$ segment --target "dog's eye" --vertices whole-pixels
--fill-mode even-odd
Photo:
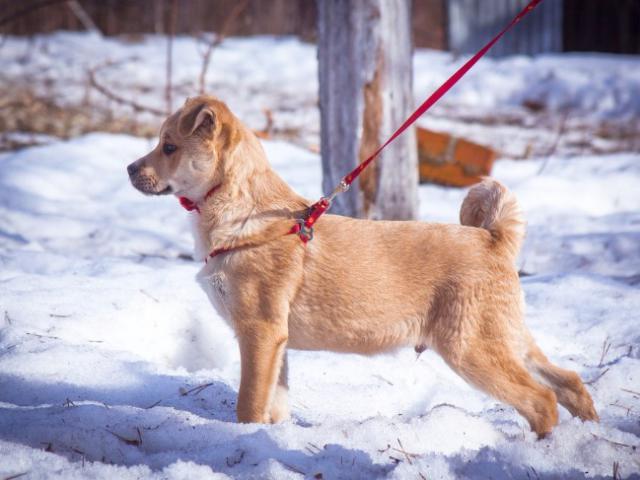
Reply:
[[[163,146],[163,150],[164,154],[169,155],[170,155],[176,151],[177,150],[177,146],[173,144],[168,143],[164,143]]]

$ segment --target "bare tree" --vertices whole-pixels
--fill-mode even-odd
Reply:
[[[165,100],[166,104],[167,115],[171,114],[173,109],[173,98],[172,93],[173,87],[172,83],[173,71],[173,40],[175,35],[178,10],[178,5],[177,0],[171,0],[169,11],[167,39],[166,68]]]
[[[237,22],[239,17],[245,12],[249,3],[249,0],[242,0],[234,6],[226,17],[218,33],[214,35],[213,39],[209,41],[206,49],[203,55],[203,61],[201,71],[199,78],[199,93],[203,95],[206,91],[206,76],[212,53],[224,40]]]
[[[410,20],[411,2],[407,0],[318,0],[318,45],[321,121],[321,145],[323,169],[323,190],[328,194],[345,174],[376,150],[412,111],[412,53]],[[361,176],[348,193],[337,197],[332,210],[336,213],[368,218],[403,219],[415,218],[417,213],[417,190],[418,176],[415,131],[410,129],[386,148],[377,160]]]

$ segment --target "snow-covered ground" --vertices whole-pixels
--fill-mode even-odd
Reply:
[[[637,124],[640,117],[640,61],[633,57],[586,55],[533,57],[482,61],[422,122],[426,125],[469,136],[500,148],[506,158],[523,157],[522,150],[546,152],[555,141],[554,128],[540,127],[524,104],[544,105],[552,125],[567,113],[590,126],[566,131],[555,156],[524,161],[500,160],[493,173],[517,193],[529,222],[529,234],[519,261],[528,307],[527,321],[540,345],[555,363],[578,372],[589,383],[602,423],[580,423],[561,408],[560,423],[549,438],[537,441],[522,416],[465,384],[431,351],[417,357],[412,349],[371,358],[320,352],[290,353],[292,421],[273,426],[235,424],[235,400],[239,379],[239,357],[234,336],[214,311],[193,278],[201,266],[189,259],[192,246],[187,214],[172,197],[146,198],[130,187],[124,167],[151,148],[153,142],[132,136],[95,133],[64,142],[42,136],[45,145],[0,154],[0,478],[23,474],[22,478],[398,478],[587,478],[640,476],[640,153],[591,156],[579,153],[585,135],[603,151],[620,149],[591,133],[606,122]],[[162,109],[165,42],[153,36],[139,44],[81,34],[56,34],[31,40],[8,38],[0,48],[3,65],[0,86],[24,82],[64,103],[89,105],[99,93],[86,87],[86,69],[112,61],[117,65],[99,70],[100,79],[121,94]],[[297,145],[317,146],[318,121],[315,48],[292,39],[256,38],[226,40],[212,58],[208,86],[254,128],[264,127],[263,107],[273,110],[276,128],[295,131]],[[312,200],[321,195],[319,156],[282,140],[263,143],[274,166],[295,189]],[[416,97],[422,99],[462,61],[442,52],[418,51],[414,60]],[[176,104],[192,92],[199,73],[202,45],[183,36],[175,41]],[[431,186],[420,186],[422,220],[455,222],[465,191]],[[512,125],[467,121],[461,114],[486,119],[487,111],[516,119]]]

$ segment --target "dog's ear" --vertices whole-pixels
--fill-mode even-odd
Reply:
[[[185,105],[185,110],[180,116],[178,120],[178,130],[180,134],[185,137],[192,135],[197,131],[205,133],[208,135],[213,132],[215,121],[215,115],[211,108],[206,103],[203,103],[190,106]]]

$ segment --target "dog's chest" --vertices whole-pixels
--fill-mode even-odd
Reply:
[[[198,215],[192,215],[191,225],[194,242],[194,259],[201,261],[204,261],[208,254],[210,250],[210,246],[207,237],[200,227],[200,222],[201,220]]]
[[[207,295],[210,301],[220,316],[229,324],[231,324],[231,319],[229,311],[230,300],[229,297],[229,282],[223,270],[215,268],[210,261],[210,264],[204,266],[197,276],[197,280]]]

